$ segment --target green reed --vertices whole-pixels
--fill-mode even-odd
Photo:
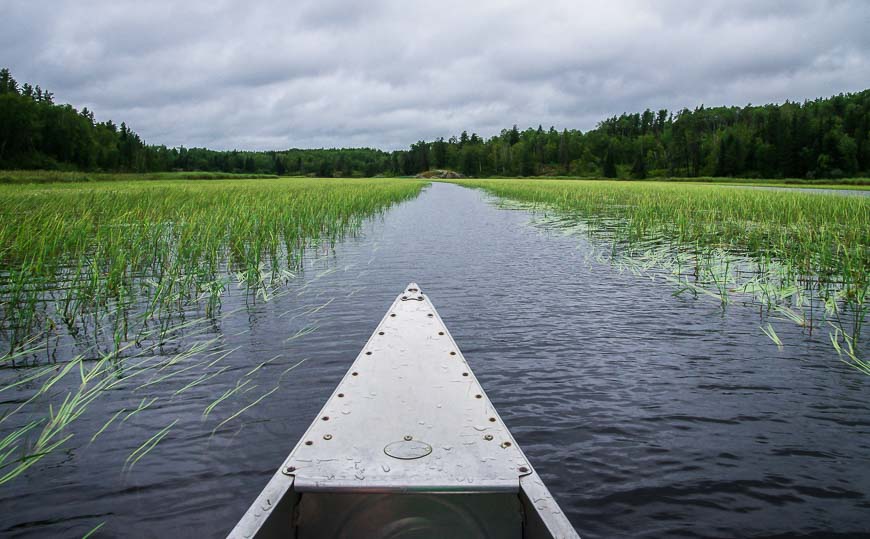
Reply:
[[[133,336],[142,319],[167,320],[185,304],[204,301],[210,314],[215,311],[233,275],[255,292],[277,280],[291,278],[306,246],[312,243],[329,243],[354,230],[364,218],[387,209],[391,204],[416,196],[425,182],[410,180],[375,179],[363,180],[314,179],[248,179],[196,182],[179,180],[139,182],[135,181],[33,185],[0,185],[0,328],[11,353],[34,333],[50,333],[63,325],[71,334],[88,325],[111,333],[115,348]],[[137,306],[144,306],[144,315],[135,325],[128,315]]]
[[[711,295],[727,306],[732,295],[751,296],[777,316],[812,331],[826,320],[836,325],[835,347],[852,366],[863,366],[856,344],[867,314],[867,295],[870,288],[870,197],[846,196],[653,182],[533,180],[461,180],[454,183],[482,189],[498,197],[553,214],[549,219],[567,227],[573,227],[610,246],[610,258],[637,270],[665,269],[683,293]],[[771,326],[762,328],[777,346],[783,345]],[[782,310],[786,303],[799,308],[800,314]],[[822,313],[815,313],[816,305],[822,305]]]
[[[211,326],[247,307],[221,311],[221,297],[235,284],[253,301],[265,301],[290,292],[281,286],[296,276],[308,246],[329,246],[343,235],[352,234],[364,219],[417,194],[426,183],[412,180],[339,180],[285,179],[281,180],[135,182],[0,186],[0,340],[9,350],[0,357],[0,367],[20,366],[0,389],[0,393],[24,392],[28,397],[0,411],[0,486],[11,482],[52,453],[67,448],[80,429],[72,427],[96,399],[110,391],[128,392],[130,401],[105,418],[89,442],[149,411],[159,399],[186,398],[189,391],[230,373],[223,360],[238,349],[225,350],[211,333]],[[250,367],[227,391],[203,410],[203,421],[216,414],[213,434],[277,391],[283,377],[306,360],[292,360],[265,390],[251,380],[262,368],[282,358],[275,357]],[[55,335],[85,341],[78,355],[60,359],[60,366],[42,366],[30,363]],[[170,434],[178,419],[146,439],[127,457],[124,467],[129,470]],[[165,343],[186,342],[183,349],[167,356],[162,351]],[[287,337],[290,341],[316,329],[308,326]],[[184,315],[192,306],[195,316]]]

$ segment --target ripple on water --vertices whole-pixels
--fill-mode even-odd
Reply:
[[[282,359],[259,369],[253,398],[272,387],[282,371],[302,359],[307,360],[284,376],[279,390],[219,432],[202,419],[202,409],[226,388],[227,380],[212,380],[183,397],[158,384],[148,390],[160,405],[108,430],[92,446],[86,442],[112,412],[141,400],[117,391],[96,402],[64,462],[45,460],[22,479],[0,489],[0,533],[12,537],[81,536],[104,519],[106,535],[125,535],[137,529],[154,536],[224,536],[274,473],[336,386],[395,296],[408,282],[418,282],[431,297],[499,413],[582,537],[642,537],[829,536],[870,533],[870,406],[870,381],[834,358],[829,343],[805,337],[798,328],[777,329],[786,345],[780,352],[758,328],[757,311],[733,304],[723,313],[717,304],[673,296],[669,286],[611,268],[588,257],[584,241],[528,227],[528,213],[496,209],[478,192],[437,183],[421,196],[368,223],[359,235],[336,246],[334,254],[308,259],[305,271],[285,295],[245,306],[245,297],[230,295],[221,310],[242,309],[209,329],[226,350],[239,349],[225,359],[236,375],[278,354]],[[126,457],[148,437],[179,417],[171,435],[127,473],[120,472]],[[252,400],[240,398],[213,412],[221,421]],[[285,338],[306,327],[318,328],[289,342]],[[444,460],[464,447],[445,448]]]

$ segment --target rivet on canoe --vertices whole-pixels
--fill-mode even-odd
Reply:
[[[456,355],[456,352],[455,351],[451,351],[449,354],[449,355],[454,356]]]
[[[522,473],[526,473],[530,470],[526,467],[524,466],[520,466],[518,470]]]
[[[342,398],[344,397],[344,393],[339,393],[338,392],[337,397]]]
[[[491,422],[496,422],[496,418],[494,417],[490,417],[489,420]]]
[[[294,466],[288,466],[284,468],[284,473],[286,474],[290,474],[296,471],[296,467]]]
[[[305,440],[305,445],[309,446],[313,445],[313,441],[309,440],[307,440],[306,442]]]
[[[427,316],[431,318],[432,317],[433,317],[435,316],[431,313],[430,312]]]
[[[371,351],[367,351],[365,355],[372,355],[372,352]]]
[[[405,435],[404,438],[405,441],[410,441],[414,438],[410,435]]]
[[[484,438],[485,440],[490,441],[494,438],[493,437],[491,434],[488,434],[484,436]]]
[[[481,399],[482,397],[482,395],[480,394],[476,394],[475,397],[477,399]]]
[[[513,444],[509,441],[506,441],[501,444],[502,449],[503,448],[507,448],[511,446]]]
[[[469,374],[468,372],[464,372],[463,371],[462,376],[466,377],[470,375]]]
[[[443,331],[439,331],[438,334],[438,335],[443,336],[445,333]]]
[[[354,376],[358,376],[358,372],[355,371],[351,373],[353,377]]]
[[[394,313],[393,313],[389,316],[394,317],[398,316]]]
[[[328,440],[327,441],[332,439],[332,435],[330,434],[325,434],[323,437],[324,440]]]
[[[330,419],[329,416],[323,416],[321,419],[324,421],[328,421]]]
[[[383,335],[386,333],[382,331],[381,330],[378,334],[382,336]]]
[[[409,298],[406,296],[402,296],[401,298],[402,300],[406,300]]]

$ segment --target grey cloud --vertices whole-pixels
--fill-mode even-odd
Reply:
[[[4,17],[0,18],[1,61],[19,78],[55,91],[56,99],[94,110],[99,118],[127,122],[150,143],[220,148],[277,149],[292,147],[351,146],[402,148],[417,140],[452,135],[465,129],[489,136],[512,124],[590,129],[602,118],[627,111],[796,100],[865,89],[870,71],[870,4],[861,0],[757,2],[751,0],[582,2],[463,2],[417,3],[397,0],[260,2],[155,0],[151,2],[0,0]]]

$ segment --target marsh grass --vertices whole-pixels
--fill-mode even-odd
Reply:
[[[676,177],[672,178],[654,178],[638,181],[669,182],[693,184],[716,184],[725,185],[730,184],[739,185],[781,187],[858,190],[870,190],[870,178],[844,178],[836,180],[826,179],[787,178],[775,179],[741,178],[725,177]]]
[[[5,374],[0,396],[6,404],[0,407],[0,485],[11,482],[50,455],[78,441],[87,446],[167,401],[182,399],[201,386],[218,382],[225,387],[203,410],[202,420],[212,422],[212,436],[276,392],[285,376],[305,361],[277,356],[234,372],[224,360],[240,348],[225,349],[213,330],[223,320],[249,308],[250,304],[286,296],[292,291],[285,286],[304,270],[305,252],[328,252],[335,241],[354,232],[363,220],[419,193],[425,182],[410,180],[247,180],[203,182],[165,181],[0,186],[0,342],[5,348],[0,367]],[[127,394],[126,404],[107,412],[93,432],[82,432],[75,425],[97,399],[111,391]],[[123,465],[128,472],[172,433],[178,418],[141,441]],[[244,295],[244,303],[224,310],[222,299],[233,292]],[[301,326],[281,341],[288,342],[314,331],[317,326]],[[329,304],[331,300],[319,305],[298,307],[302,315],[312,315]],[[281,368],[280,373],[260,374],[270,367]],[[269,381],[266,387],[254,378],[259,376]],[[56,342],[64,340],[73,345],[57,347]]]
[[[278,179],[274,180],[223,180],[208,182],[169,181],[0,186],[0,341],[8,346],[0,362],[15,363],[20,349],[37,334],[50,335],[62,330],[71,335],[95,334],[117,350],[123,343],[137,337],[147,321],[172,325],[173,317],[186,304],[204,304],[209,316],[219,309],[222,296],[233,282],[249,290],[253,299],[268,300],[269,290],[293,278],[302,253],[310,245],[329,244],[354,230],[362,220],[418,193],[423,183],[411,180],[340,180]]]
[[[748,301],[760,307],[762,315],[798,326],[810,334],[827,326],[836,329],[831,336],[841,360],[862,371],[865,365],[857,345],[866,320],[870,272],[870,199],[863,197],[812,194],[796,192],[726,189],[719,186],[653,182],[514,180],[460,180],[453,183],[483,189],[505,203],[533,211],[538,225],[592,238],[605,254],[598,255],[623,269],[664,278],[675,286],[675,295],[689,294],[711,298],[725,307],[734,300]],[[779,347],[785,346],[769,323],[759,328]]]

